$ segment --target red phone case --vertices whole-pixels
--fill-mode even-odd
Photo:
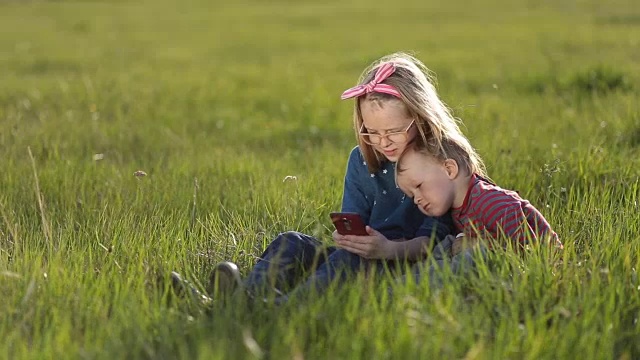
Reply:
[[[366,226],[358,213],[335,212],[330,214],[331,219],[335,227],[339,234],[344,235],[368,235],[366,230]]]

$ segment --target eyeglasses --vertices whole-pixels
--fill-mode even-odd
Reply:
[[[404,143],[408,141],[408,132],[415,122],[415,120],[411,120],[413,121],[408,125],[406,129],[398,132],[387,133],[383,135],[377,134],[372,134],[364,132],[365,131],[364,124],[362,124],[359,134],[364,142],[370,145],[379,145],[382,141],[383,138],[385,138],[391,143]]]

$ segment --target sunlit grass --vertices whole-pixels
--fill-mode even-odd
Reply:
[[[390,5],[355,0],[327,2],[144,2],[10,1],[0,3],[0,164],[0,358],[471,358],[640,358],[640,221],[639,212],[640,81],[640,13],[626,1],[548,2],[409,2]],[[246,274],[269,241],[282,231],[299,230],[330,242],[331,225],[327,213],[339,208],[347,155],[355,143],[351,127],[351,103],[338,101],[341,91],[354,84],[362,68],[379,56],[398,50],[413,51],[437,74],[441,96],[464,122],[464,130],[486,161],[490,176],[502,186],[519,191],[542,211],[566,244],[562,260],[536,253],[521,257],[497,253],[479,267],[478,275],[462,278],[446,274],[446,287],[436,292],[424,282],[399,284],[390,277],[357,279],[350,285],[310,299],[281,306],[239,302],[205,309],[173,296],[167,279],[170,270],[179,270],[200,285],[218,260],[235,260]]]

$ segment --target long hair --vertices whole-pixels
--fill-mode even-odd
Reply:
[[[449,109],[439,97],[435,87],[435,80],[430,70],[419,60],[408,54],[400,52],[382,57],[365,69],[359,79],[358,84],[364,84],[370,82],[374,77],[377,69],[381,64],[389,62],[394,63],[396,71],[381,83],[393,86],[401,95],[400,99],[405,106],[407,112],[407,116],[415,119],[415,123],[419,136],[415,139],[415,143],[428,144],[430,148],[434,146],[443,152],[442,141],[446,138],[461,138],[466,139],[462,134],[457,121]],[[365,101],[378,101],[382,103],[399,98],[386,94],[373,92],[355,99],[354,106],[353,124],[360,150],[365,158],[370,173],[376,173],[385,159],[383,155],[376,152],[372,146],[365,143],[359,135],[363,122],[360,106]],[[484,174],[484,166],[478,156],[471,158],[473,168]]]

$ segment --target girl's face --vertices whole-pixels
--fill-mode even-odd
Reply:
[[[448,210],[452,208],[455,196],[455,191],[454,180],[457,173],[457,166],[454,172],[444,164],[430,157],[410,149],[402,158],[401,165],[402,171],[397,174],[397,184],[404,193],[413,198],[414,202],[421,211],[428,216],[443,216]]]
[[[399,100],[394,99],[381,101],[368,101],[366,99],[360,103],[360,108],[363,120],[363,125],[360,131],[362,139],[372,146],[375,150],[383,155],[391,162],[396,162],[408,144],[417,135],[417,130],[413,119],[407,115],[405,105]]]

